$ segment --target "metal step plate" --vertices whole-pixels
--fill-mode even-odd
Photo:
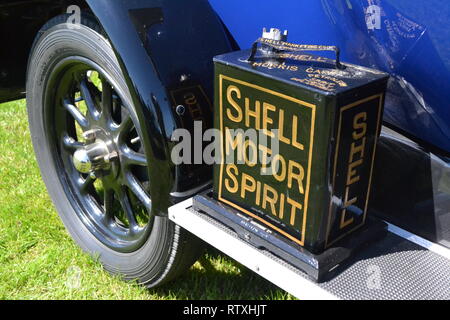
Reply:
[[[372,299],[450,299],[450,260],[446,256],[447,250],[440,246],[430,244],[424,240],[391,225],[390,230],[386,237],[372,245],[367,249],[354,257],[350,264],[331,280],[318,284],[310,280],[306,274],[280,259],[269,252],[254,247],[238,237],[234,231],[203,213],[196,211],[192,208],[192,198],[169,208],[169,218],[176,223],[266,279],[300,299],[349,299],[353,300]],[[427,246],[433,247],[431,251]]]

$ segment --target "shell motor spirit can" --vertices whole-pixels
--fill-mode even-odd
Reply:
[[[336,47],[299,45],[260,37],[252,49],[229,53],[215,57],[215,105],[214,126],[221,131],[220,152],[221,162],[214,167],[213,195],[216,200],[294,244],[315,254],[320,253],[363,226],[366,222],[377,141],[380,132],[388,75],[379,71],[349,64],[340,64],[338,51]],[[336,60],[305,53],[304,50],[336,50]]]

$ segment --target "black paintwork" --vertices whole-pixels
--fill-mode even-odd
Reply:
[[[34,38],[41,27],[49,20],[53,17],[64,13],[69,4],[78,4],[82,9],[86,7],[85,1],[76,0],[71,1],[63,0],[36,0],[30,1],[8,0],[4,0],[0,2],[0,41],[1,45],[0,56],[0,102],[16,99],[24,96],[26,71],[28,58]]]

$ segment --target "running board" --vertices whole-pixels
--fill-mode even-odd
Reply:
[[[391,225],[386,236],[355,256],[350,263],[338,271],[338,275],[330,280],[320,283],[316,283],[309,279],[307,275],[298,269],[269,252],[255,247],[243,240],[231,229],[204,213],[192,209],[192,197],[169,208],[169,219],[282,289],[302,300],[318,299],[323,300],[346,299],[450,299],[450,260],[438,253],[447,252],[445,248],[431,251],[424,247],[417,241],[412,242],[397,228]]]

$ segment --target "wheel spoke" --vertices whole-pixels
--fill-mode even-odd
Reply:
[[[138,153],[127,147],[126,147],[124,151],[122,152],[123,160],[124,161],[126,166],[132,165],[141,166],[148,166],[147,160],[144,154]]]
[[[85,180],[81,182],[79,186],[82,193],[87,193],[89,190],[89,188],[93,187],[93,183],[94,183],[96,179],[89,175]]]
[[[127,193],[123,188],[119,188],[117,195],[127,218],[130,226],[130,230],[137,227],[138,225],[136,218]]]
[[[128,133],[131,131],[134,126],[131,116],[128,114],[125,119],[124,119],[120,125],[118,130],[119,130],[121,136],[123,137]]]
[[[151,200],[144,188],[142,187],[141,183],[137,180],[133,174],[129,173],[126,175],[126,179],[127,185],[130,189],[136,196],[146,208],[150,211],[151,209]]]
[[[65,150],[72,153],[76,151],[78,149],[84,146],[84,144],[75,140],[75,139],[71,137],[66,134],[66,135],[63,136],[63,145]]]
[[[104,192],[104,207],[105,215],[108,219],[112,219],[114,216],[114,191],[111,189],[105,189]]]
[[[89,126],[89,122],[87,119],[78,108],[67,99],[66,98],[63,102],[63,104],[64,108],[70,113],[75,120],[82,128],[86,128]]]
[[[81,94],[86,104],[89,113],[93,119],[97,119],[98,117],[98,112],[96,107],[95,96],[92,91],[86,79],[82,79],[80,83],[80,88]]]

